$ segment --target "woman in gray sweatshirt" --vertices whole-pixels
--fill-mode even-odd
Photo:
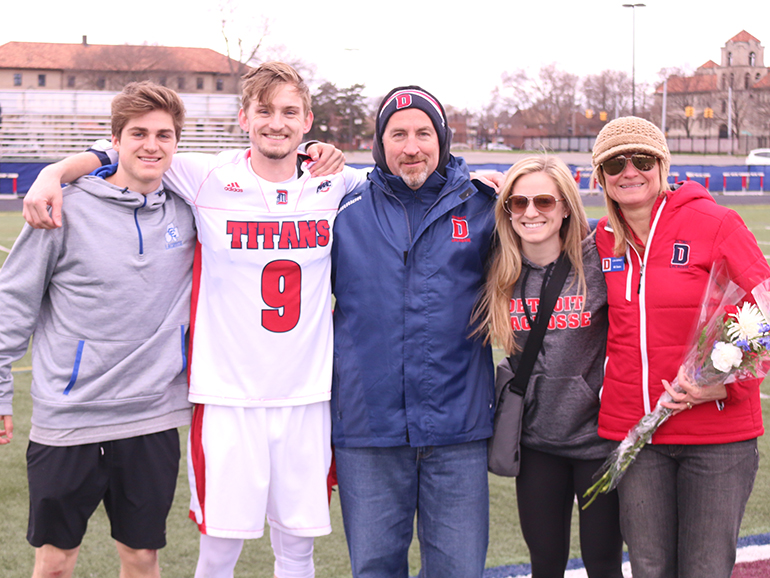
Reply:
[[[495,208],[498,239],[477,315],[487,339],[497,342],[512,359],[512,368],[515,373],[532,322],[537,316],[540,295],[560,254],[566,253],[572,267],[554,308],[525,393],[521,445],[521,464],[517,482],[517,498],[521,527],[530,552],[533,578],[563,577],[569,555],[570,524],[575,494],[582,506],[582,496],[613,445],[596,434],[607,330],[606,289],[593,235],[587,237],[589,228],[577,187],[568,167],[559,158],[543,155],[521,159],[508,172]],[[581,552],[589,578],[621,578],[622,540],[619,527],[617,495],[613,492],[580,513]]]

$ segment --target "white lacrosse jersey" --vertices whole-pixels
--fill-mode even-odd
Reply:
[[[272,183],[259,177],[250,166],[250,151],[226,151],[215,156],[202,154],[176,154],[163,182],[192,206],[196,221],[199,241],[194,271],[191,334],[190,401],[196,403],[252,407],[269,407],[308,404],[330,399],[333,347],[331,287],[331,260],[332,228],[341,198],[366,179],[366,172],[347,167],[337,175],[312,178],[306,170],[284,183]]]

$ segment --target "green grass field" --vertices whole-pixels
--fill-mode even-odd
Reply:
[[[25,540],[28,508],[25,457],[31,411],[29,353],[14,365],[16,393],[14,402],[15,434],[12,444],[0,447],[0,518],[3,526],[0,565],[6,578],[28,578],[31,574],[34,552]],[[487,561],[488,567],[528,562],[528,553],[521,534],[516,513],[514,480],[490,475],[490,543]],[[189,491],[186,479],[186,461],[183,456],[175,500],[168,522],[168,545],[161,553],[162,575],[167,578],[188,578],[193,575],[197,554],[198,531],[187,517]],[[74,576],[99,578],[118,575],[118,562],[104,509],[100,508],[91,519]],[[331,500],[333,534],[316,540],[315,558],[318,578],[332,578],[351,576],[338,499],[336,493]],[[766,436],[759,441],[761,459],[760,469],[741,529],[742,536],[770,532],[770,442]],[[272,576],[272,553],[267,538],[247,542],[235,573],[237,577]],[[770,206],[741,206],[736,208],[757,238],[763,251],[770,253]],[[20,213],[0,213],[0,246],[10,248],[21,230],[23,222]],[[419,568],[418,548],[413,544],[410,558],[412,574],[416,574]],[[573,520],[572,557],[580,556],[575,516]],[[770,415],[770,399],[763,399],[764,415]],[[593,208],[588,211],[591,217],[601,216],[604,210]],[[761,389],[770,396],[770,381],[766,380]],[[0,264],[5,261],[6,253],[0,248]],[[186,430],[179,433],[185,439]],[[495,357],[502,357],[498,350]]]

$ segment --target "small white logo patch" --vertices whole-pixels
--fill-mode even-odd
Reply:
[[[171,249],[182,245],[183,243],[179,235],[179,232],[176,226],[172,222],[167,226],[165,234],[166,249]]]

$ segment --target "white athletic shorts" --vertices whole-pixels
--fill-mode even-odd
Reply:
[[[190,517],[197,523],[201,532],[209,536],[242,539],[260,538],[263,534],[265,517],[271,526],[291,535],[306,537],[325,535],[331,533],[327,489],[327,477],[331,462],[331,434],[330,401],[286,407],[240,407],[209,405],[195,405],[188,443],[188,474],[191,491]]]

